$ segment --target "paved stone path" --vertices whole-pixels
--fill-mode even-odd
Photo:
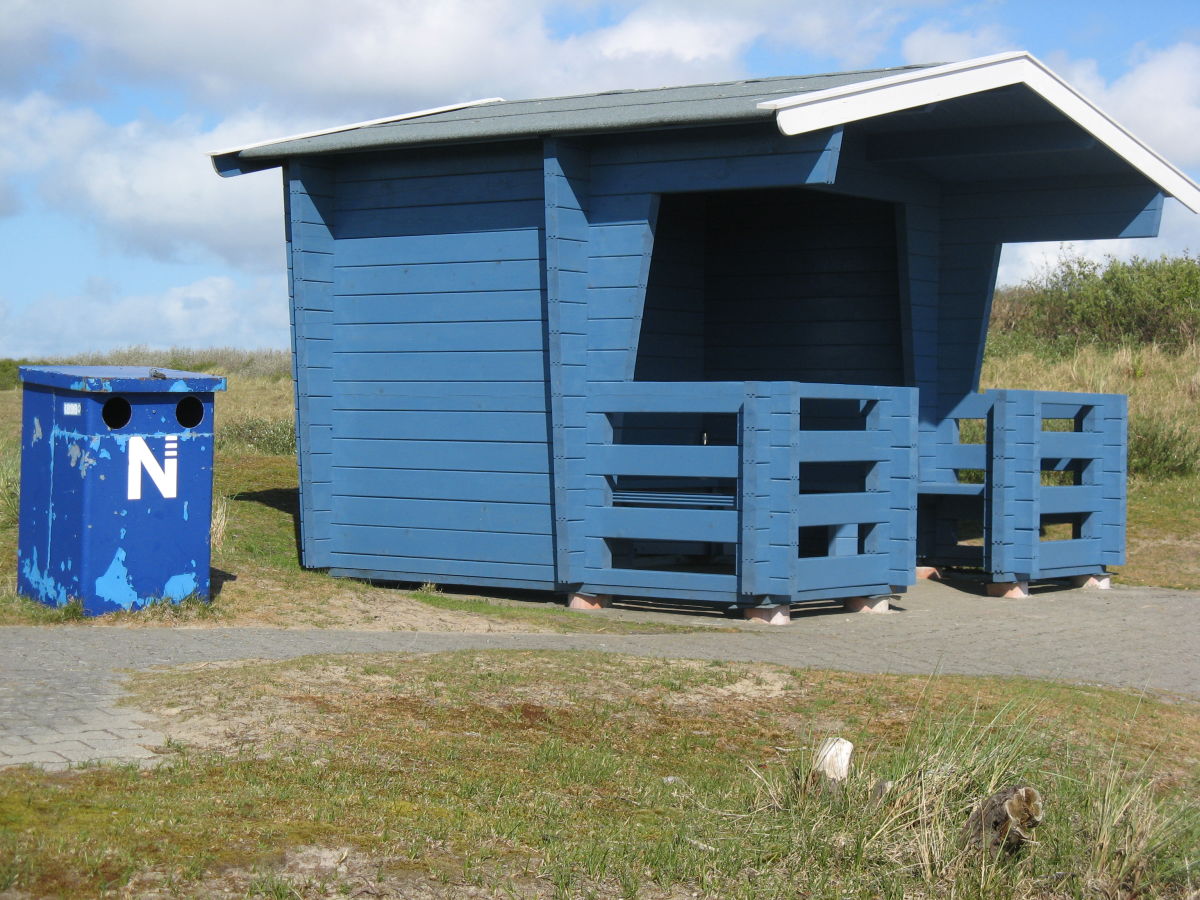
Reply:
[[[593,649],[644,655],[775,662],[799,667],[824,667],[866,672],[1025,675],[1200,696],[1200,594],[1144,588],[1115,588],[1110,591],[1048,591],[1024,600],[988,599],[948,585],[921,584],[897,601],[902,611],[889,615],[847,614],[831,607],[796,616],[788,627],[748,626],[729,632],[641,635],[368,632],[250,628],[128,628],[76,626],[0,628],[0,766],[30,763],[55,769],[90,760],[152,760],[163,739],[136,711],[116,706],[124,671],[192,662],[248,658],[284,658],[317,653],[364,652],[425,652],[468,648]],[[615,611],[581,614],[728,626],[728,621],[697,615]]]

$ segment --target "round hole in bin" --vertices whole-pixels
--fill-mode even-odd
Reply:
[[[124,397],[114,396],[105,401],[102,408],[102,419],[111,430],[117,430],[127,425],[131,419],[132,411],[130,403]]]
[[[176,419],[183,428],[192,428],[200,424],[204,416],[204,410],[203,405],[199,399],[193,396],[189,396],[180,400],[176,407]]]

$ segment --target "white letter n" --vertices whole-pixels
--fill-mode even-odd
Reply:
[[[127,497],[131,500],[142,500],[142,470],[149,476],[165,500],[177,497],[177,457],[169,448],[164,463],[161,467],[143,438],[139,436],[131,436],[128,440],[128,486]]]

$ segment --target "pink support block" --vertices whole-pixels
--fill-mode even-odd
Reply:
[[[917,580],[942,580],[942,575],[938,568],[930,566],[917,566],[915,569],[915,576]]]
[[[790,623],[790,605],[778,605],[768,607],[746,608],[743,612],[746,620],[771,625],[786,625]]]
[[[889,599],[886,595],[874,597],[862,597],[844,598],[842,603],[847,612],[881,614],[891,613]]]
[[[594,595],[579,593],[575,593],[571,595],[568,604],[568,608],[575,610],[592,611],[611,607],[611,598],[604,595]]]
[[[1070,579],[1072,586],[1076,588],[1103,590],[1107,590],[1111,589],[1111,576],[1106,573],[1092,575],[1085,575],[1075,576]]]
[[[1020,581],[1016,582],[994,583],[986,585],[986,594],[991,597],[1000,597],[1008,599],[1025,599],[1030,596],[1028,582]]]

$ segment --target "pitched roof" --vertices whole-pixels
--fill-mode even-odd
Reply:
[[[215,168],[222,174],[233,174],[271,166],[288,157],[335,152],[360,151],[392,147],[638,130],[676,126],[771,121],[776,113],[759,105],[764,102],[919,70],[926,66],[908,66],[817,75],[791,76],[639,90],[624,90],[542,99],[481,101],[341,127],[324,132],[295,136],[212,154]]]
[[[1200,212],[1200,185],[1144,144],[1029,53],[1016,51],[949,64],[901,67],[793,77],[784,77],[518,101],[488,100],[445,107],[212,153],[214,168],[224,176],[274,167],[289,157],[410,146],[631,131],[670,127],[774,121],[785,135],[801,134],[1019,84],[1023,85],[1193,212]]]

